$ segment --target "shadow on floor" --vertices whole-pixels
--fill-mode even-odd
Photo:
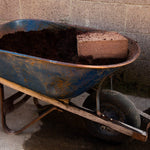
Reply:
[[[24,149],[27,150],[78,150],[128,150],[139,150],[143,149],[145,150],[149,150],[150,146],[150,141],[149,141],[145,143],[137,141],[133,141],[130,143],[123,144],[117,145],[105,142],[96,138],[94,138],[88,134],[86,130],[84,128],[82,123],[82,119],[79,117],[67,112],[63,112],[63,113],[55,111],[50,114],[43,119],[42,120],[43,124],[40,131],[37,132],[33,134],[29,140],[24,143]]]

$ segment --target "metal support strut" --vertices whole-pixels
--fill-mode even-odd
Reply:
[[[135,139],[143,141],[146,141],[148,137],[148,133],[147,132],[150,126],[150,123],[147,127],[147,131],[145,131],[138,129],[126,124],[119,121],[113,120],[112,120],[109,118],[101,116],[98,116],[94,114],[69,105],[61,102],[57,99],[51,98],[42,94],[36,92],[10,81],[0,77],[0,91],[1,109],[2,121],[2,125],[5,131],[11,134],[17,134],[21,132],[27,128],[31,125],[45,116],[49,113],[55,110],[64,110],[82,117],[88,119],[97,123],[102,124],[113,129],[114,130],[124,134],[130,136]],[[36,119],[32,121],[28,124],[19,130],[18,131],[14,131],[8,128],[8,127],[6,123],[6,115],[4,109],[5,108],[4,103],[4,92],[3,87],[2,83],[3,84],[9,87],[36,98],[47,103],[56,106],[52,108],[51,108],[43,114],[41,115]],[[60,109],[57,109],[58,108]]]
[[[99,84],[97,89],[96,92],[96,112],[98,116],[101,116],[100,107],[100,98],[102,87],[103,82],[105,81],[106,77],[104,77]]]
[[[103,78],[99,84],[97,89],[96,92],[96,113],[98,116],[102,115],[100,111],[100,98],[102,87],[103,82],[106,80],[107,76]],[[113,89],[113,82],[112,79],[113,81],[112,76],[114,75],[111,75],[110,78],[110,86],[112,91]]]
[[[20,129],[16,131],[13,130],[8,127],[6,119],[6,115],[11,112],[12,112],[17,108],[26,102],[31,96],[27,95],[24,96],[20,101],[15,104],[14,103],[15,99],[16,100],[24,94],[22,92],[18,92],[15,94],[4,100],[4,88],[2,84],[0,84],[0,93],[1,109],[1,116],[2,126],[5,131],[6,132],[10,134],[18,134],[22,132],[29,127],[44,117],[50,113],[55,110],[59,110],[58,108],[53,106],[43,113],[38,117],[30,122]]]

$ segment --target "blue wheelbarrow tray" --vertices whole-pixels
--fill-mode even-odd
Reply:
[[[100,100],[99,95],[101,89],[101,85],[107,76],[111,75],[115,71],[120,67],[127,65],[131,63],[136,60],[140,53],[140,50],[136,42],[130,39],[129,38],[128,56],[126,61],[117,64],[105,65],[86,65],[69,63],[41,58],[18,53],[12,52],[5,50],[0,49],[0,93],[2,126],[4,130],[8,133],[13,134],[17,134],[23,131],[30,126],[51,112],[55,110],[61,111],[63,110],[67,111],[104,126],[108,127],[120,133],[122,133],[138,140],[145,141],[148,139],[148,129],[150,126],[149,122],[146,128],[146,132],[137,128],[131,124],[127,124],[123,122],[118,121],[108,117],[101,113],[99,109],[99,104]],[[35,103],[39,108],[43,107],[38,103],[38,99],[51,104],[49,108],[37,118],[32,121],[19,130],[15,131],[8,127],[6,118],[7,114],[13,111],[21,105],[25,103],[30,97],[33,97]],[[19,31],[36,31],[44,29],[49,29],[55,31],[59,29],[69,28],[76,27],[80,31],[90,31],[95,29],[86,28],[82,27],[50,22],[50,21],[27,19],[23,20],[18,20],[7,23],[0,26],[0,38],[4,35],[9,33],[13,33]],[[98,84],[98,88],[96,92],[96,112],[91,111],[80,107],[79,108],[69,103],[70,99],[79,95],[82,93],[87,91],[94,87],[94,86]],[[4,90],[3,85],[7,86],[20,91],[8,98],[4,100]],[[127,115],[127,119],[131,116],[135,119],[140,118],[139,114],[137,110],[134,105],[128,102],[129,101],[121,98],[119,106],[125,101],[130,106],[128,110],[128,107],[125,112],[128,112],[132,106],[136,112],[137,116],[132,115]],[[26,94],[18,103],[13,103],[24,94]],[[121,95],[112,92],[108,96]],[[140,111],[140,112],[144,117],[147,116]],[[66,99],[69,101],[62,100],[60,99]],[[146,117],[150,119],[150,116]]]
[[[128,55],[127,60],[121,63],[108,65],[87,65],[68,63],[57,61],[21,54],[0,49],[0,77],[1,77],[15,83],[32,90],[39,93],[43,94],[52,98],[69,99],[79,95],[95,86],[96,84],[100,83],[102,79],[109,75],[118,69],[119,67],[127,65],[131,63],[136,60],[140,53],[140,49],[135,41],[129,39],[129,51]],[[41,20],[25,19],[23,20],[18,20],[6,23],[0,26],[0,38],[4,35],[9,33],[13,33],[19,31],[36,31],[44,29],[56,30],[58,29],[69,28],[73,26]],[[77,29],[83,31],[90,30],[92,29],[84,28],[76,26]]]

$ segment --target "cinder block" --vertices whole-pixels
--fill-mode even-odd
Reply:
[[[127,18],[126,23],[126,27],[125,31],[134,33],[138,32],[136,33],[150,33],[150,6],[128,6],[127,11],[126,20]]]
[[[0,20],[0,25],[8,22],[9,21]]]
[[[66,22],[69,18],[70,5],[70,1],[66,0],[25,0],[21,0],[22,16],[22,18],[30,18],[45,19],[60,22]]]
[[[130,4],[134,4],[141,5],[139,4],[144,5],[149,5],[150,4],[150,0],[125,0],[125,3]]]
[[[5,21],[6,20],[10,20],[19,19],[20,17],[20,9],[19,0],[0,0],[0,19]]]
[[[82,26],[89,26],[89,8],[90,10],[89,5],[89,3],[81,1],[75,0],[77,1],[73,0],[72,2],[71,9],[71,13],[70,17],[71,21],[71,24],[74,24]]]
[[[124,5],[120,4],[109,4],[103,3],[105,4],[95,3],[91,3],[89,9],[89,14],[90,26],[95,27],[99,29],[109,30],[118,31],[124,31],[125,20],[126,8]]]
[[[139,47],[140,45],[141,53],[138,59],[143,60],[150,60],[150,41],[149,43],[150,39],[150,34],[146,34],[136,33],[121,33],[124,35],[138,42]]]
[[[144,5],[149,5],[150,3],[150,1],[148,0],[79,0],[81,1],[85,1],[94,2],[98,2],[111,3],[116,3],[129,4],[134,4],[141,5],[139,4]]]
[[[126,67],[128,69],[125,69],[124,75],[124,79],[125,81],[131,83],[129,82],[133,83],[133,82],[144,85],[150,86],[150,61],[138,60],[136,62],[131,64]]]
[[[125,3],[127,1],[125,0],[80,0],[83,1],[87,1],[94,2],[98,2],[111,3],[123,3],[121,2]]]
[[[139,37],[140,44],[139,42],[141,49],[141,54],[140,59],[147,60],[149,60],[149,64],[150,62],[150,35],[146,34],[140,34],[138,35]]]

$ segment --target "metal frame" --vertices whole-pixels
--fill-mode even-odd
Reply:
[[[38,117],[30,122],[20,129],[16,131],[13,130],[9,128],[7,124],[6,117],[8,113],[12,112],[19,107],[29,100],[29,98],[32,96],[26,95],[20,100],[20,101],[15,104],[14,105],[15,100],[16,100],[21,97],[21,96],[25,94],[21,92],[18,92],[6,99],[4,99],[4,88],[2,84],[0,84],[0,93],[1,109],[1,116],[2,126],[5,132],[11,134],[18,134],[22,132],[26,129],[30,127],[30,126],[38,121],[53,111],[58,110],[59,110],[59,109],[53,106],[43,113]],[[40,104],[36,103],[38,102],[36,98],[35,100],[34,98],[34,103],[36,100],[37,102],[34,104],[38,107],[40,107]]]
[[[54,99],[41,94],[26,88],[13,82],[12,82],[0,77],[0,92],[1,108],[2,122],[2,126],[7,133],[13,134],[17,134],[23,131],[34,123],[36,122],[51,112],[55,110],[59,110],[62,109],[80,116],[82,117],[98,123],[102,124],[111,128],[114,130],[124,134],[130,136],[135,139],[143,141],[147,141],[148,137],[148,130],[150,126],[150,123],[148,123],[146,131],[141,130],[133,127],[124,123],[108,118],[101,114],[100,116],[97,115],[78,108],[67,104],[58,100],[59,99]],[[45,102],[54,106],[41,115],[19,130],[18,131],[14,131],[8,128],[6,121],[6,117],[8,111],[9,113],[9,109],[7,109],[7,107],[6,102],[8,105],[9,101],[9,100],[5,102],[4,97],[4,92],[3,85],[5,85],[16,90],[17,90],[30,96]],[[10,106],[13,107],[12,111],[16,108],[15,106],[19,105],[25,102],[27,98],[27,97],[22,99],[25,99],[20,101],[22,102],[17,103],[17,105],[12,104],[13,100],[11,101],[10,102]],[[17,96],[20,94],[16,94]]]

